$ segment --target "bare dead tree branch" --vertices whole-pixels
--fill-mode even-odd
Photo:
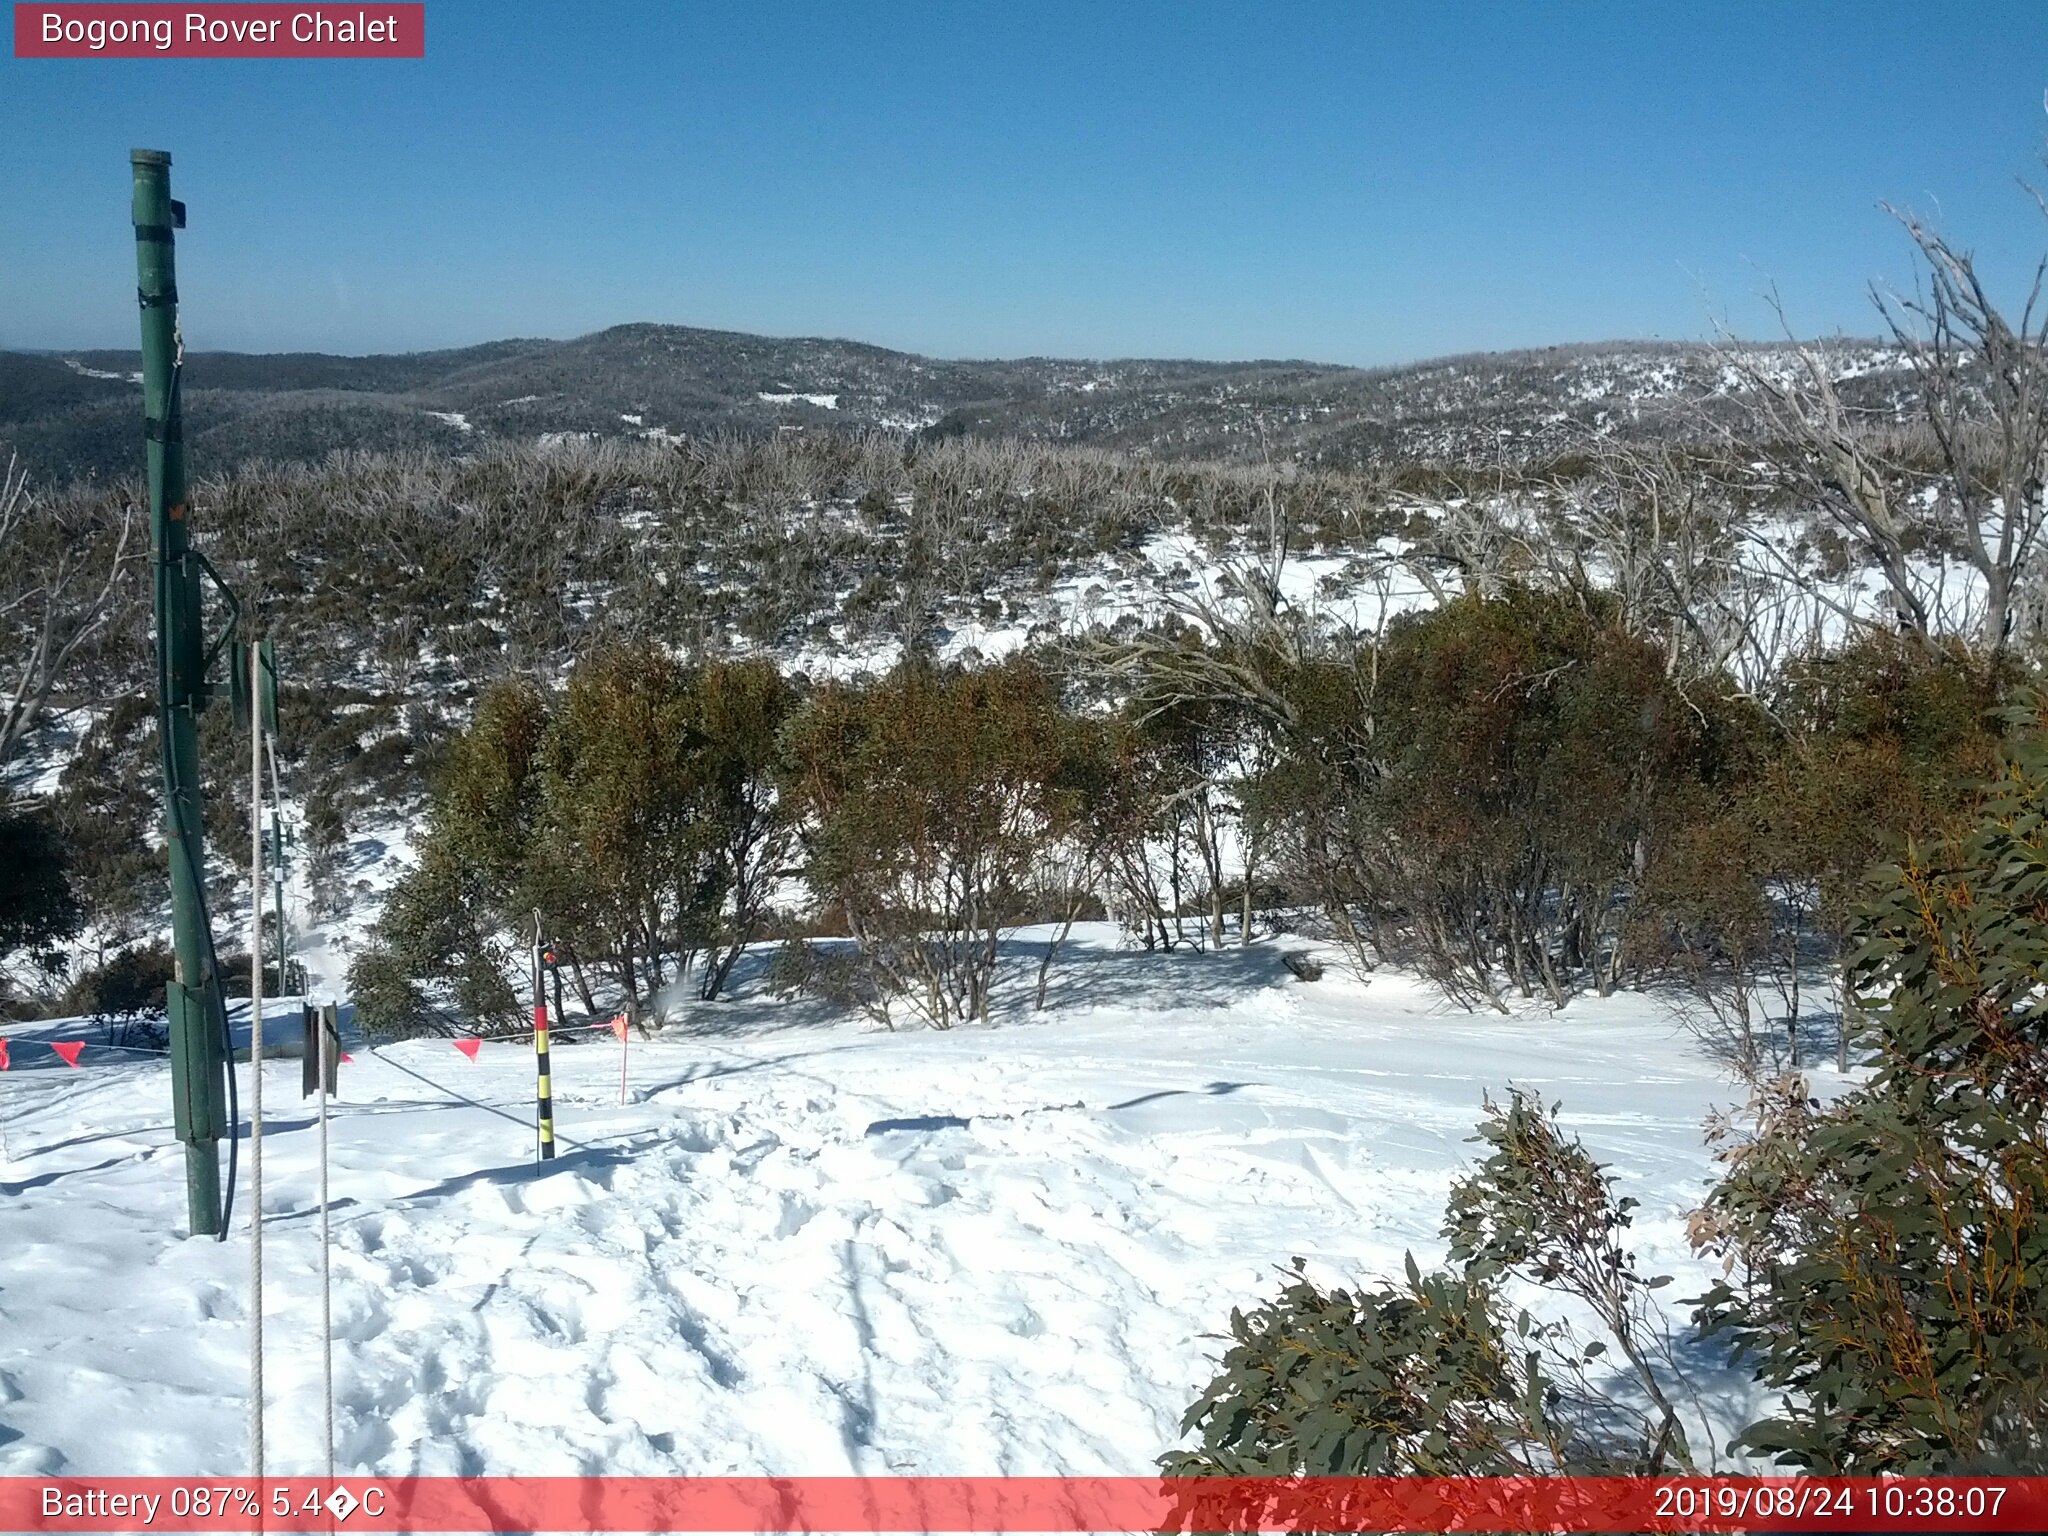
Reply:
[[[1770,298],[1788,342],[1767,354],[1725,343],[1720,360],[1747,389],[1752,418],[1767,439],[1788,449],[1795,490],[1846,536],[1882,576],[1895,628],[1928,645],[1961,634],[1997,656],[2015,641],[2048,630],[2048,589],[2039,570],[2048,504],[2048,309],[2042,302],[2048,257],[2039,262],[2016,317],[1993,301],[1970,255],[1915,215],[1887,205],[1912,240],[1921,263],[1921,286],[1910,298],[1875,289],[1872,296],[1914,381],[1918,407],[1934,449],[1934,479],[1901,455],[1909,440],[1843,401],[1840,372],[1823,348],[1794,342],[1775,294]],[[1951,558],[1971,571],[1982,591],[1959,596],[1948,577]],[[1867,626],[1872,616],[1859,610],[1842,617]]]
[[[0,479],[0,546],[16,552],[0,583],[0,768],[14,760],[46,717],[75,658],[116,616],[121,585],[133,558],[129,548],[135,521],[133,508],[123,502],[113,533],[113,550],[79,531],[39,526],[39,518],[47,515],[13,455]]]

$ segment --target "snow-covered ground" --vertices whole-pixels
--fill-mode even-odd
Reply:
[[[474,1064],[444,1040],[354,1050],[332,1118],[339,1462],[352,1473],[1142,1473],[1177,1439],[1179,1415],[1208,1376],[1230,1308],[1273,1290],[1275,1266],[1301,1254],[1323,1280],[1398,1275],[1404,1249],[1440,1259],[1439,1213],[1486,1091],[1522,1083],[1550,1098],[1641,1201],[1635,1246],[1643,1264],[1678,1275],[1671,1297],[1702,1288],[1681,1227],[1710,1173],[1698,1126],[1734,1089],[1655,1001],[1630,996],[1511,1019],[1449,1012],[1425,986],[1395,975],[1296,982],[1268,944],[1205,956],[1124,952],[1098,927],[1055,970],[1050,1011],[1006,1010],[991,1028],[882,1033],[807,1001],[704,1004],[662,1039],[630,1041],[620,1104],[621,1048],[605,1033],[558,1046],[553,1065],[562,1156],[535,1165],[530,1048],[486,1043]],[[244,1466],[248,1235],[243,1216],[226,1244],[183,1239],[184,1183],[162,1059],[89,1050],[76,1070],[20,1035],[0,1083],[0,1474],[233,1473]],[[266,1072],[265,1198],[271,1467],[319,1471],[317,1133],[292,1060]],[[1704,1410],[1721,1431],[1752,1416],[1747,1385],[1708,1366]]]

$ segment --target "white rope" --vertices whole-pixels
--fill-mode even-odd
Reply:
[[[326,1478],[331,1486],[335,1476],[335,1441],[334,1418],[332,1308],[332,1256],[329,1195],[328,1077],[330,1057],[328,1018],[331,1004],[322,1006],[317,1016],[319,1083],[319,1190],[322,1273],[322,1367]]]
[[[260,1481],[265,1477],[262,1230],[263,1215],[262,1140],[263,1033],[262,992],[262,918],[264,899],[261,813],[263,808],[261,679],[260,648],[253,642],[249,645],[251,750],[251,922],[250,931],[251,1113],[250,1174],[251,1232],[250,1265],[250,1373],[249,1430],[252,1477]]]
[[[89,1053],[111,1053],[165,1057],[171,1054],[169,1048],[114,1045],[92,1040],[76,1041]],[[612,1026],[607,1020],[582,1024],[549,1025],[551,1039],[582,1033],[614,1033]],[[13,1044],[48,1046],[51,1041],[38,1037],[17,1035],[8,1037]],[[478,1037],[490,1042],[503,1038],[518,1039],[532,1031],[528,1030],[503,1037],[490,1035]],[[68,1040],[60,1043],[74,1043]]]

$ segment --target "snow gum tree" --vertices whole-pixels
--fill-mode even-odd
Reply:
[[[350,966],[349,987],[364,1027],[386,1035],[457,1034],[518,1029],[522,1019],[521,1003],[510,982],[519,952],[516,942],[495,917],[499,907],[481,869],[428,837],[416,867],[394,886],[367,946]]]
[[[1295,725],[1263,791],[1292,868],[1368,960],[1412,957],[1457,998],[1505,1009],[1507,987],[1560,1004],[1586,984],[1611,991],[1627,965],[1626,897],[1645,867],[1681,786],[1717,769],[1721,753],[1716,722],[1677,691],[1657,649],[1578,597],[1507,587],[1497,598],[1463,597],[1431,612],[1397,620],[1380,645],[1358,659],[1325,658],[1300,669],[1292,685]]]
[[[705,950],[698,995],[706,1001],[717,999],[744,947],[757,936],[771,908],[777,882],[795,849],[795,823],[779,786],[782,769],[780,733],[796,706],[797,694],[771,661],[751,660],[708,664],[693,678],[695,729],[686,782],[711,860],[699,911],[708,919],[701,930]]]
[[[1228,828],[1241,822],[1241,809],[1232,792],[1240,723],[1228,705],[1186,697],[1155,700],[1140,697],[1106,729],[1105,744],[1120,780],[1095,801],[1102,828],[1107,880],[1119,918],[1147,947],[1171,950],[1183,944],[1218,950],[1223,946],[1226,905],[1225,841]]]
[[[937,671],[912,665],[866,687],[835,685],[821,690],[792,722],[788,740],[792,791],[807,818],[807,877],[814,892],[842,911],[873,985],[874,1011],[886,1020],[897,1001],[938,1029],[987,1017],[1005,931],[1021,921],[1044,850],[1071,824],[1076,790],[1067,769],[1069,726],[1052,683],[1027,661],[973,671]]]
[[[527,887],[573,948],[608,957],[627,995],[638,1003],[697,965],[696,995],[707,1002],[719,997],[742,950],[758,935],[794,834],[779,787],[779,732],[796,696],[770,662],[713,662],[693,669],[650,647],[618,647],[601,652],[577,668],[542,746],[539,760],[541,869]]]
[[[351,979],[372,1028],[516,1027],[523,1016],[512,985],[537,910],[587,1012],[596,1010],[589,967],[607,972],[632,1003],[648,1002],[697,963],[696,995],[718,998],[740,953],[761,929],[795,834],[780,786],[779,732],[796,699],[791,687],[768,662],[716,662],[692,669],[651,646],[602,649],[577,667],[558,701],[527,682],[507,681],[485,690],[469,729],[450,743],[437,783],[419,864],[399,885]],[[453,1013],[430,1001],[439,989]]]
[[[361,1019],[371,1029],[394,1034],[465,1032],[475,1028],[516,1029],[523,1013],[509,980],[519,949],[512,917],[523,895],[540,802],[534,765],[547,721],[544,700],[537,689],[507,681],[484,691],[469,729],[449,743],[418,863],[394,888],[367,947],[351,967],[349,982]]]
[[[541,843],[555,897],[555,919],[613,958],[623,987],[634,1002],[666,984],[670,962],[687,967],[701,944],[711,892],[706,887],[704,836],[689,795],[690,757],[699,737],[685,668],[654,648],[620,647],[600,652],[577,667],[540,752]]]
[[[1774,445],[1782,462],[1773,471],[1877,569],[1885,585],[1890,626],[1931,647],[1942,639],[1968,639],[1989,659],[2041,635],[2048,620],[2048,589],[2041,568],[2048,525],[2048,304],[2043,303],[2048,257],[2037,264],[2031,285],[2016,305],[1994,299],[1971,253],[1912,213],[1893,210],[1920,258],[1919,284],[1912,298],[1875,292],[1877,306],[1912,379],[1921,430],[1902,438],[1881,418],[1844,400],[1838,363],[1823,349],[1795,344],[1793,365],[1782,369],[1765,355],[1728,347],[1722,360],[1746,386],[1757,435]],[[1873,616],[1838,598],[1823,599],[1843,622],[1867,627]],[[1968,572],[1971,582],[1949,580],[1951,566]]]
[[[75,696],[97,682],[87,665],[95,648],[117,638],[121,620],[140,594],[132,588],[139,571],[133,513],[124,498],[118,508],[75,493],[46,500],[35,493],[12,453],[0,473],[0,541],[10,552],[0,577],[0,769],[26,750],[53,712],[53,702],[64,692]]]

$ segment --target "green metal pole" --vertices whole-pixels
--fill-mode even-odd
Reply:
[[[224,1008],[203,899],[204,855],[196,716],[205,699],[200,567],[191,553],[178,377],[183,354],[177,316],[173,230],[183,225],[183,208],[169,197],[169,153],[139,149],[131,153],[153,563],[160,731],[176,967],[167,998],[176,1137],[185,1143],[190,1228],[193,1235],[218,1236],[222,1217],[219,1142],[226,1132]]]

